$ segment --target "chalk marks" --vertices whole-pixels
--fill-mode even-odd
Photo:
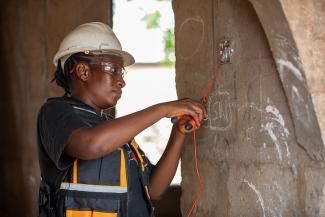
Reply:
[[[285,125],[285,122],[283,116],[275,106],[270,104],[269,100],[268,99],[269,105],[266,106],[265,111],[265,112],[270,114],[273,116],[268,116],[267,119],[267,123],[261,126],[264,131],[266,131],[272,140],[272,141],[275,146],[278,155],[279,161],[283,159],[281,146],[284,144],[286,148],[286,156],[289,158],[291,154],[286,140],[287,140],[289,136],[289,132]]]
[[[291,62],[283,59],[280,59],[276,60],[276,61],[279,67],[279,70],[282,74],[283,73],[285,68],[292,72],[295,76],[295,77],[301,81],[304,81],[304,79],[301,72],[292,62]]]
[[[289,158],[291,154],[289,148],[288,143],[285,141],[284,143],[286,147],[286,154],[287,152],[286,156]]]
[[[229,129],[231,127],[233,118],[232,115],[230,98],[230,94],[227,92],[215,92],[210,95],[207,105],[208,112],[209,114],[208,124],[208,128],[212,130],[224,131]]]
[[[262,209],[263,213],[263,217],[267,216],[265,214],[265,207],[264,200],[260,192],[261,191],[258,191],[254,184],[253,184],[247,180],[245,179],[243,179],[242,182],[246,183],[254,192],[256,195],[259,203]]]
[[[288,137],[289,133],[288,129],[285,127],[285,123],[283,118],[279,111],[275,106],[269,105],[268,105],[265,110],[267,111],[265,112],[272,113],[274,117],[272,117],[272,120],[274,120],[280,124],[283,130],[282,133],[283,134],[287,137]]]
[[[293,84],[292,89],[292,93],[291,95],[294,101],[297,102],[302,102],[304,101],[299,92],[297,88],[297,86],[296,88]]]
[[[282,160],[282,154],[279,141],[278,140],[274,132],[274,124],[269,122],[270,123],[266,123],[266,125],[262,125],[262,127],[266,132],[267,130],[268,135],[270,136],[272,140],[275,145],[278,155],[279,160],[283,161]]]
[[[253,146],[255,145],[264,149],[274,147],[275,158],[280,161],[287,160],[290,165],[292,155],[289,142],[290,132],[284,116],[280,111],[280,109],[267,97],[266,102],[257,103],[253,101],[240,103],[232,100],[232,96],[229,92],[216,89],[209,96],[206,107],[207,107],[209,118],[205,123],[203,127],[212,132],[208,134],[210,139],[214,136],[220,135],[218,132],[222,133],[226,131],[232,132],[236,130],[239,139]]]
[[[291,90],[291,97],[293,101],[295,104],[293,105],[293,109],[297,117],[297,119],[307,127],[312,124],[311,121],[311,116],[310,109],[307,102],[306,104],[305,101],[303,97],[301,95],[299,91],[296,86],[292,85]]]
[[[263,196],[260,188],[259,190],[256,185],[252,182],[242,178],[240,182],[247,184],[248,187],[254,192],[257,199],[256,204],[257,202],[260,206],[262,210],[262,215],[259,215],[264,217],[269,216],[273,216],[282,217],[284,211],[287,206],[287,200],[288,190],[284,189],[283,184],[283,183],[279,185],[277,181],[267,182],[263,182],[257,181],[259,186],[262,186],[265,191]],[[286,188],[288,187],[287,185]]]
[[[284,75],[287,72],[284,70],[287,70],[293,74],[298,80],[304,82],[304,80],[302,72],[302,64],[299,55],[295,55],[296,52],[297,54],[297,49],[287,37],[281,35],[277,35],[271,40],[274,40],[274,44],[278,47],[278,54],[276,60],[276,64],[277,62],[279,72]],[[291,61],[286,60],[290,57],[288,55],[288,54],[292,54],[290,56]]]
[[[178,31],[177,32],[177,37],[182,39],[183,43],[179,48],[179,56],[184,59],[187,59],[193,56],[200,50],[204,37],[205,33],[205,29],[204,22],[202,18],[203,17],[196,16],[198,17],[190,17],[184,20],[180,26]]]

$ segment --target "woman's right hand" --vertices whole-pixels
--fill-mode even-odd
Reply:
[[[191,99],[187,98],[185,99],[184,99],[168,102],[161,104],[166,107],[165,108],[166,113],[165,117],[169,118],[176,117],[186,116],[190,116],[194,120],[197,127],[200,127],[202,120],[207,119],[208,117],[207,112],[204,106],[198,101]]]

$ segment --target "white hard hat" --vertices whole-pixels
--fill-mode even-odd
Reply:
[[[99,22],[89,22],[91,23],[86,23],[79,26],[67,35],[63,40],[60,45],[59,49],[54,57],[53,62],[56,67],[60,58],[62,67],[63,68],[65,62],[72,54],[80,52],[84,52],[87,54],[93,51],[98,51],[104,53],[111,53],[119,55],[123,58],[124,66],[132,65],[135,61],[132,55],[125,51],[123,51],[120,43],[118,39],[112,30],[109,26],[103,23]]]

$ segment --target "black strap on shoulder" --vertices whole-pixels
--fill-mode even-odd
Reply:
[[[43,180],[42,179],[40,183],[39,196],[39,213],[38,217],[64,217],[64,203],[65,193],[66,192],[60,191],[60,189],[55,190],[47,183]]]
[[[40,183],[39,194],[39,217],[53,217],[55,216],[54,209],[52,206],[52,200],[53,198],[51,189],[49,185],[43,180],[42,179]]]

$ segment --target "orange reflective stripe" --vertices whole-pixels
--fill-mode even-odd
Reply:
[[[100,212],[94,211],[87,211],[71,210],[66,210],[66,217],[117,217],[117,213]]]
[[[93,214],[93,216],[91,217],[117,217],[117,213],[110,213],[98,212],[94,211]]]
[[[70,210],[66,210],[66,217],[92,217],[92,211],[84,211]]]
[[[78,180],[77,165],[77,158],[74,162],[73,171],[73,183],[75,184],[79,182],[77,182]]]
[[[144,165],[142,156],[139,151],[138,149],[138,145],[134,139],[133,139],[131,143],[131,144],[136,152],[137,155],[140,161],[141,164],[141,168],[143,172],[144,170]]]
[[[132,146],[137,149],[139,145],[137,143],[134,138],[131,142]]]
[[[126,168],[125,157],[123,149],[121,147],[120,152],[121,152],[120,165],[120,186],[123,187],[127,187],[127,181],[126,172]]]

